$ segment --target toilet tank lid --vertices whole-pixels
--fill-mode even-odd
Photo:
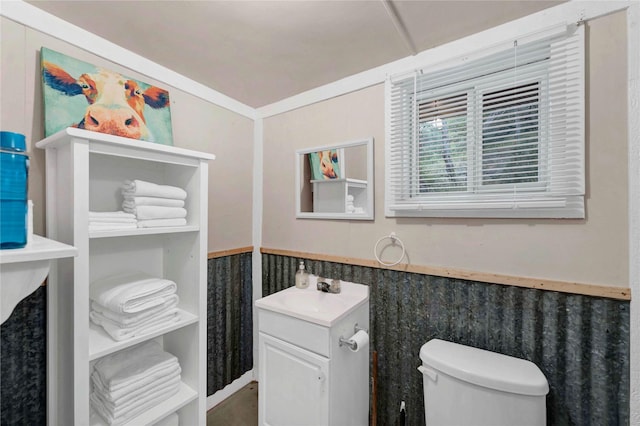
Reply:
[[[512,393],[535,396],[547,395],[549,389],[547,380],[539,368],[533,362],[489,351],[437,339],[433,339],[423,345],[420,351],[420,357],[424,365],[461,380],[488,388]]]

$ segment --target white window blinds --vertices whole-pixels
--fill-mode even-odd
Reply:
[[[510,46],[456,66],[421,70],[387,79],[387,113],[389,117],[387,133],[386,170],[386,216],[476,217],[584,217],[584,36],[582,27],[575,26],[532,41],[518,40]]]

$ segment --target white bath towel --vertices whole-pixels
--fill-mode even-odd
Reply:
[[[167,368],[175,366],[178,362],[175,356],[165,351],[158,342],[152,340],[122,350],[102,358],[95,363],[94,370],[97,380],[100,380],[102,386],[110,392],[120,389],[139,381],[144,378],[161,371],[166,374]]]
[[[135,215],[122,211],[112,211],[104,212],[90,211],[88,216],[90,220],[93,219],[107,219],[111,218],[120,219],[124,218],[131,219],[135,219]]]
[[[88,228],[89,232],[98,232],[111,231],[124,230],[137,229],[138,227],[137,222],[129,223],[107,222],[98,223],[90,222]]]
[[[106,319],[100,314],[94,311],[90,312],[90,318],[93,323],[101,326],[115,341],[121,341],[159,331],[177,322],[182,318],[179,309],[174,308],[162,313],[151,319],[145,321],[141,324],[136,326],[124,328],[118,326],[111,321]]]
[[[181,380],[180,374],[178,374],[161,381],[159,380],[141,389],[136,390],[120,397],[114,400],[110,399],[108,394],[102,394],[97,388],[94,392],[106,408],[114,413],[118,409],[122,410],[132,406],[133,405],[142,398],[155,393],[159,393],[161,390],[170,388],[179,384]]]
[[[124,325],[120,321],[115,321],[107,317],[103,313],[93,310],[91,310],[89,314],[91,321],[98,325],[114,327],[120,329],[124,332],[132,332],[141,327],[143,327],[158,321],[164,321],[172,317],[178,310],[175,306],[170,308],[164,308],[153,314],[138,321]]]
[[[139,220],[136,225],[140,228],[149,228],[164,227],[185,226],[187,223],[186,219],[182,218],[176,218],[172,219],[161,219],[143,220]]]
[[[179,418],[178,414],[174,412],[168,416],[158,422],[153,425],[155,426],[179,426]]]
[[[91,404],[98,414],[102,417],[112,426],[118,426],[126,423],[133,419],[140,414],[161,403],[177,393],[179,389],[179,385],[163,390],[162,392],[150,394],[150,395],[140,399],[134,406],[130,406],[126,409],[122,409],[112,412],[106,408],[98,398],[92,393],[90,397]]]
[[[131,398],[123,403],[115,404],[110,403],[101,398],[101,394],[93,393],[94,400],[99,401],[102,406],[109,414],[115,418],[123,416],[142,405],[146,404],[148,401],[157,399],[159,396],[164,395],[166,400],[177,391],[180,386],[180,380],[176,380],[174,384],[158,387],[149,392],[144,393]]]
[[[122,204],[123,208],[134,208],[138,206],[154,206],[177,207],[184,207],[185,203],[184,200],[166,198],[150,197],[132,197],[126,196]]]
[[[150,206],[138,206],[134,208],[125,208],[125,210],[136,215],[137,220],[163,219],[180,218],[184,218],[188,215],[186,209],[179,207]]]
[[[179,386],[181,380],[179,375],[165,382],[156,384],[155,388],[149,389],[145,392],[138,392],[122,397],[118,402],[114,403],[108,400],[98,392],[94,392],[96,396],[107,410],[117,416],[119,412],[125,412],[138,405],[145,399],[162,393],[162,392]]]
[[[136,223],[137,220],[134,214],[133,217],[99,217],[89,218],[89,224],[115,223]]]
[[[153,277],[143,273],[138,272],[117,275],[108,277],[104,279],[95,281],[90,286],[90,299],[116,313],[137,313],[142,311],[164,303],[164,297],[175,293],[177,288],[176,283],[170,280]]]
[[[181,368],[176,361],[175,365],[167,369],[168,372],[161,372],[148,376],[148,380],[140,380],[115,391],[110,392],[103,387],[100,381],[94,378],[95,372],[91,377],[94,391],[102,397],[107,402],[116,404],[126,400],[126,398],[131,397],[154,390],[158,386],[163,385],[169,382],[173,382],[177,379],[180,380],[181,374]]]
[[[142,196],[150,197],[169,198],[183,200],[187,197],[187,192],[181,188],[167,185],[161,185],[141,180],[124,180],[122,187],[122,192],[125,197]]]
[[[140,325],[144,321],[157,315],[169,309],[177,307],[179,301],[179,297],[176,293],[168,296],[163,297],[164,301],[163,303],[156,306],[137,313],[116,313],[94,301],[91,302],[91,310],[100,314],[106,319],[110,320],[117,326],[124,327],[128,327]]]

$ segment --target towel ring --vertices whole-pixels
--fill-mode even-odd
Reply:
[[[387,236],[381,237],[376,243],[374,247],[374,255],[377,261],[381,264],[385,266],[395,266],[401,262],[405,255],[405,247],[402,241],[396,236],[395,232],[393,232]],[[377,254],[379,245],[383,240],[387,238],[391,240],[391,244],[394,245],[398,242],[402,249],[401,257],[397,261],[390,263],[386,263],[381,260]]]

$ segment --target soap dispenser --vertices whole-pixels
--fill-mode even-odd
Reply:
[[[300,261],[299,268],[296,272],[295,277],[295,284],[296,288],[302,289],[306,289],[309,285],[309,275],[305,268],[304,261]]]

